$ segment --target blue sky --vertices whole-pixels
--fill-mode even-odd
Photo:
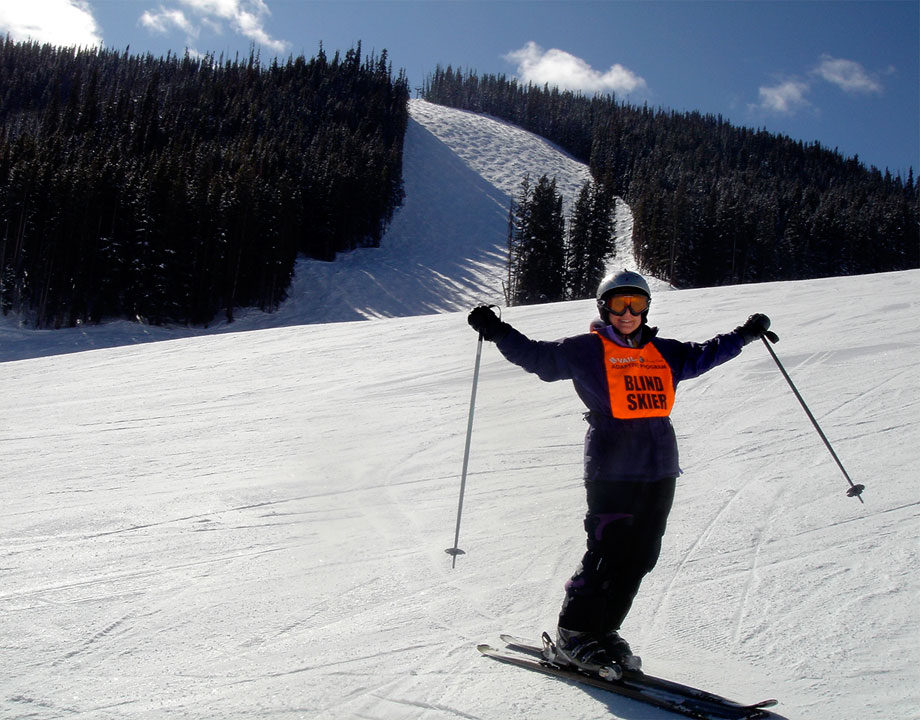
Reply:
[[[591,92],[612,92],[631,103],[721,115],[735,124],[761,128],[825,146],[906,178],[908,167],[920,172],[920,4],[917,0],[819,1],[601,0],[326,0],[4,0],[0,5],[0,33],[61,45],[96,45],[164,56],[167,51],[247,55],[254,43],[264,58],[317,54],[321,42],[328,54],[353,48],[360,40],[364,52],[386,49],[395,69],[405,69],[413,89],[439,64]]]

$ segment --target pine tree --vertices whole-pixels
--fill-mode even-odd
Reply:
[[[517,197],[512,199],[509,211],[508,234],[508,282],[505,290],[506,302],[510,305],[518,305],[521,294],[521,269],[524,262],[528,248],[527,240],[530,233],[530,222],[529,218],[533,191],[528,173],[522,180]]]
[[[570,299],[591,298],[605,273],[607,264],[615,253],[611,199],[601,186],[595,183],[585,183],[579,193],[570,218],[566,251],[566,297]]]
[[[516,222],[512,260],[514,280],[513,304],[530,304],[559,301],[565,298],[565,223],[562,211],[562,198],[556,189],[556,182],[543,175],[531,190],[528,177],[522,183],[521,193],[517,202]]]

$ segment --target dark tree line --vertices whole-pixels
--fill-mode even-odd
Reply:
[[[596,183],[585,183],[573,207],[567,225],[563,213],[563,198],[556,188],[556,181],[543,174],[534,186],[528,175],[523,179],[517,196],[512,201],[509,212],[508,257],[508,278],[505,288],[506,302],[511,306],[592,297],[604,273],[607,260],[611,259],[615,251],[612,232],[612,198]]]
[[[621,103],[611,96],[585,96],[548,87],[524,86],[501,75],[483,75],[440,67],[427,80],[422,92],[429,101],[494,115],[548,138],[590,165],[592,175],[608,194],[620,196],[632,207],[634,218],[633,242],[639,263],[648,271],[684,287],[879,272],[920,266],[920,229],[918,225],[918,187],[911,168],[906,181],[814,143],[804,143],[782,136],[732,125],[719,116],[653,110]]]
[[[111,317],[140,317],[149,322],[207,323],[221,311],[231,320],[235,308],[249,305],[272,311],[286,295],[297,254],[331,261],[337,252],[377,245],[402,196],[402,145],[408,118],[408,85],[402,73],[395,79],[386,56],[362,58],[360,46],[330,59],[322,49],[312,60],[299,57],[263,66],[256,54],[242,59],[140,56],[99,49],[77,50],[7,40],[0,42],[0,308],[19,312],[36,326],[64,326]]]

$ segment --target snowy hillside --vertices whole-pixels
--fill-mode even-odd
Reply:
[[[553,626],[564,585],[582,554],[581,407],[568,383],[545,384],[505,362],[491,344],[484,348],[460,545],[466,552],[451,571],[450,560],[476,341],[464,317],[470,302],[494,297],[509,192],[469,148],[490,146],[473,133],[516,131],[495,121],[415,103],[407,151],[407,201],[383,246],[297,278],[302,292],[275,316],[253,314],[204,334],[118,324],[53,333],[0,327],[0,449],[0,718],[133,718],[414,718],[664,720],[673,716],[627,700],[501,666],[477,655],[475,644],[505,631],[531,633]],[[920,270],[880,275],[656,293],[650,319],[668,336],[697,341],[732,328],[756,310],[768,313],[782,339],[776,348],[854,480],[866,484],[865,505],[845,496],[845,482],[762,345],[679,389],[674,418],[682,448],[682,476],[659,567],[648,578],[623,631],[651,670],[743,699],[780,698],[777,717],[814,720],[918,718],[920,638],[915,617],[920,595],[920,508],[914,475],[920,444],[920,382],[917,371]],[[533,337],[553,338],[584,331],[595,312],[590,301],[505,309],[504,318]],[[297,314],[318,306],[357,317],[405,316],[358,322],[299,325]],[[454,189],[454,214],[411,203],[440,184]],[[500,226],[497,241],[462,232],[492,203]],[[431,234],[408,222],[429,212],[443,244],[426,248]],[[545,164],[560,167],[571,161],[551,152]]]
[[[587,167],[568,156],[543,139],[504,122],[412,99],[404,155],[405,202],[397,212],[379,247],[340,255],[335,263],[300,260],[289,300],[271,317],[257,311],[239,311],[234,325],[217,324],[216,331],[239,331],[257,328],[419,315],[460,310],[482,302],[503,303],[502,282],[506,274],[508,207],[525,175],[554,177],[566,203],[573,202],[582,185],[590,178]],[[48,333],[39,350],[31,340],[41,334],[9,331],[15,320],[0,317],[0,359],[28,357],[36,352],[71,351],[99,347],[101,343],[131,343],[197,333],[141,327],[133,323],[109,324],[107,333],[85,332],[81,329]],[[636,269],[631,253],[631,216],[626,205],[618,203],[616,228],[618,251],[612,265]],[[665,282],[653,281],[655,289],[666,288]]]
[[[504,303],[502,283],[506,276],[508,209],[511,201],[527,173],[534,182],[543,174],[556,178],[558,191],[563,196],[566,216],[581,187],[591,179],[587,168],[548,142],[509,123],[413,99],[404,157],[405,204],[398,212],[379,249],[367,249],[339,256],[337,263],[305,262],[298,267],[298,287],[294,297],[314,300],[310,321],[327,322],[365,318],[416,315],[457,310],[482,302]],[[631,249],[632,218],[626,206],[619,203],[617,217],[618,252],[614,263],[635,269]]]

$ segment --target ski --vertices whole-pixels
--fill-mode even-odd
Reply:
[[[622,680],[663,689],[671,693],[744,710],[763,709],[772,707],[778,704],[777,699],[769,699],[749,704],[739,703],[709,691],[689,686],[642,672],[624,671]],[[543,643],[503,633],[500,638],[508,647],[533,657],[545,660]],[[548,637],[544,642],[553,642]]]
[[[686,696],[670,693],[665,690],[623,680],[611,681],[560,666],[545,660],[539,660],[530,656],[512,651],[499,649],[486,644],[476,646],[482,654],[498,661],[569,681],[610,692],[663,709],[700,720],[754,720],[758,718],[768,718],[769,714],[765,709],[758,707],[749,708],[725,706]]]
[[[608,680],[548,661],[542,656],[542,648],[510,636],[501,636],[509,641],[509,648],[501,649],[482,643],[477,649],[484,655],[499,661],[562,679],[597,688],[699,720],[749,720],[772,717],[765,709],[776,702],[770,701],[753,705],[741,705],[715,695],[657,678],[651,683],[642,682],[649,677],[641,673],[632,673],[620,680]]]

